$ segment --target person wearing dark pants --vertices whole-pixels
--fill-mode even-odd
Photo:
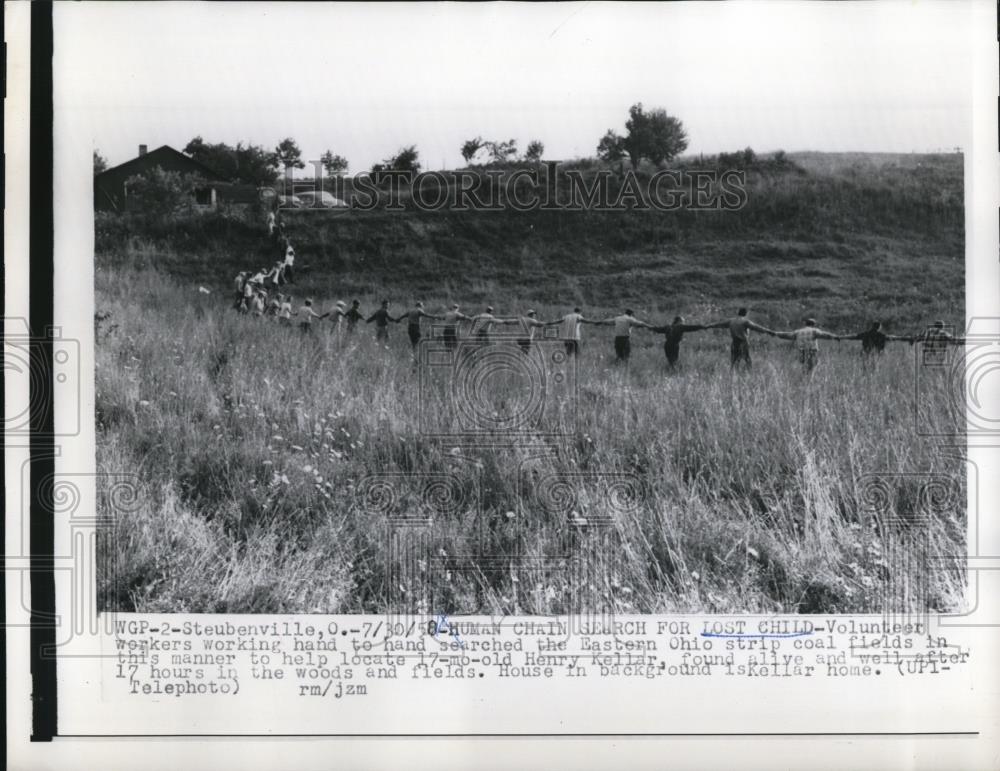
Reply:
[[[444,321],[443,338],[445,346],[448,350],[456,350],[458,339],[458,325],[460,321],[471,321],[471,317],[459,311],[460,305],[456,303],[444,314]]]
[[[672,369],[676,367],[679,361],[680,343],[685,333],[697,331],[707,328],[703,325],[687,324],[682,316],[675,316],[671,324],[658,327],[652,327],[651,331],[655,333],[661,333],[665,335],[664,350],[668,365]]]
[[[364,316],[360,309],[360,301],[356,299],[352,301],[351,307],[344,315],[347,324],[346,333],[354,333],[358,321],[364,320]]]
[[[572,312],[565,315],[557,320],[547,323],[547,325],[559,325],[559,336],[564,342],[567,355],[571,357],[579,357],[581,335],[580,330],[582,324],[594,324],[599,323],[588,319],[583,316],[579,307],[575,307]]]
[[[381,343],[388,343],[389,336],[388,325],[389,321],[396,321],[389,314],[389,300],[383,300],[380,308],[373,313],[370,317],[366,319],[366,323],[376,322],[376,340]]]
[[[518,338],[517,343],[521,351],[525,354],[529,354],[530,352],[536,329],[543,328],[548,324],[537,320],[535,311],[531,308],[524,316],[520,318],[520,323],[524,331],[522,336]]]
[[[728,328],[731,336],[731,365],[734,369],[738,367],[748,370],[752,367],[749,339],[749,331],[754,330],[771,335],[776,335],[773,331],[752,321],[748,317],[748,308],[739,308],[737,316],[705,326],[706,329],[717,328]]]
[[[407,331],[411,346],[415,351],[421,339],[421,319],[426,318],[440,320],[441,316],[426,313],[423,308],[423,303],[418,301],[413,308],[400,316],[394,320],[398,323],[404,319],[408,321]]]
[[[882,323],[879,321],[872,321],[870,326],[867,330],[851,335],[844,335],[840,336],[840,340],[859,340],[862,344],[862,352],[865,354],[882,354],[884,350],[887,341],[907,341],[910,339],[905,336],[890,335],[882,331]]]
[[[615,329],[614,346],[617,364],[627,363],[631,353],[631,331],[634,326],[650,328],[650,324],[636,319],[631,309],[626,309],[624,313],[618,316],[600,321],[599,324],[613,325]]]

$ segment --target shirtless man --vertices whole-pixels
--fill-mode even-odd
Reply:
[[[664,350],[670,369],[675,368],[679,360],[679,346],[684,334],[690,332],[706,329],[706,325],[686,324],[683,316],[675,316],[671,324],[658,327],[650,327],[651,332],[665,334]]]
[[[772,330],[757,324],[749,319],[747,307],[739,308],[737,316],[706,326],[705,329],[718,328],[728,328],[731,336],[731,367],[741,366],[746,369],[750,369],[752,364],[749,341],[749,331],[753,330],[771,335],[775,334]]]
[[[443,319],[441,316],[426,313],[423,308],[423,303],[419,300],[413,308],[394,320],[398,323],[404,319],[408,319],[408,334],[411,344],[412,350],[416,349],[421,338],[421,319],[426,318],[437,320]]]
[[[784,339],[793,340],[801,362],[807,372],[811,372],[817,364],[819,349],[817,340],[822,339],[830,339],[839,341],[841,338],[837,335],[818,328],[814,319],[807,318],[804,326],[791,332],[774,332],[775,336]]]
[[[444,321],[443,338],[445,345],[448,350],[453,350],[457,347],[458,335],[458,325],[460,321],[472,321],[471,317],[459,311],[460,305],[456,303],[444,314]]]

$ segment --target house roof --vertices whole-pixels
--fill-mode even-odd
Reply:
[[[140,173],[143,169],[158,165],[156,160],[165,156],[172,156],[184,162],[207,179],[213,181],[218,181],[224,178],[216,171],[189,156],[182,153],[167,145],[163,145],[151,151],[116,166],[109,168],[94,177],[96,181],[107,175],[117,176],[123,172],[128,172],[134,169],[136,173]]]

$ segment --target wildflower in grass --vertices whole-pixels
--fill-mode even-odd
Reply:
[[[145,407],[150,405],[150,402],[147,400],[140,400],[138,405]]]
[[[294,451],[300,452],[303,451],[303,447],[293,444],[289,447]]]

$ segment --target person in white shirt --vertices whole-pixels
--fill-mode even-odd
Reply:
[[[284,265],[283,261],[277,261],[264,278],[264,282],[272,284],[274,286],[280,286],[282,282],[282,274]]]
[[[284,258],[282,274],[282,281],[286,283],[294,283],[294,274],[295,252],[289,242],[286,246],[285,258]]]
[[[317,319],[321,320],[328,317],[331,313],[321,314],[317,313],[313,308],[313,299],[307,298],[304,304],[295,314],[303,317],[300,323],[300,329],[304,332],[311,332],[313,319]]]
[[[269,236],[273,238],[276,225],[276,213],[272,210],[268,212],[267,219],[267,224]]]
[[[614,346],[616,357],[616,363],[627,363],[631,352],[630,338],[632,328],[636,326],[647,328],[652,328],[649,324],[635,318],[632,309],[626,309],[624,313],[618,316],[600,321],[599,324],[614,325]]]
[[[819,350],[817,340],[822,339],[831,339],[840,341],[840,336],[817,328],[815,319],[809,318],[805,320],[805,325],[791,332],[775,332],[776,336],[783,339],[793,340],[795,347],[799,354],[800,360],[807,372],[811,372],[817,364]]]
[[[249,272],[247,271],[240,271],[235,278],[235,291],[233,309],[239,309],[244,299],[244,288]]]
[[[260,318],[264,316],[266,305],[267,294],[262,288],[255,293],[251,303],[250,309],[252,314],[255,318]]]
[[[346,304],[342,301],[337,301],[334,310],[329,313],[332,324],[332,331],[337,337],[341,336],[343,324],[343,319],[347,314]]]
[[[241,313],[248,313],[255,293],[260,284],[256,279],[258,274],[244,281],[243,296],[238,309]]]
[[[267,305],[265,317],[277,319],[280,313],[283,296],[279,293],[275,293]]]
[[[564,342],[566,353],[570,356],[577,356],[579,352],[581,337],[580,329],[582,324],[594,324],[598,323],[583,316],[580,308],[576,307],[572,312],[565,315],[560,319],[549,323],[549,325],[560,325],[560,337]]]
[[[278,314],[279,323],[286,325],[291,325],[292,307],[292,297],[289,295],[283,295],[282,300]]]

